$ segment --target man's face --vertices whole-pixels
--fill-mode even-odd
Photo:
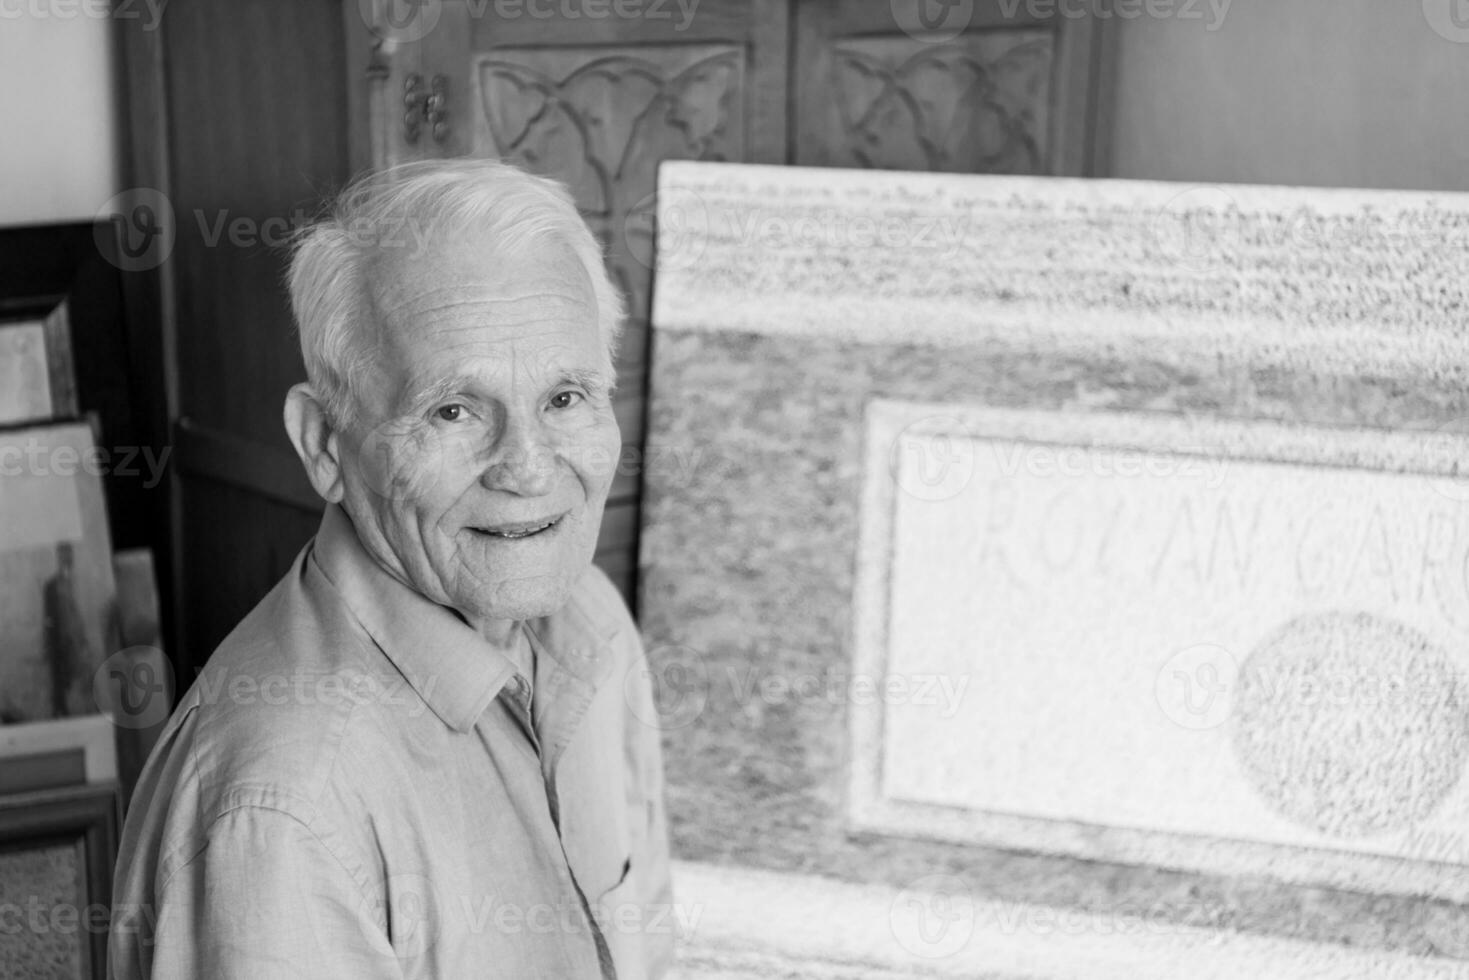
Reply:
[[[378,327],[376,380],[359,393],[359,421],[342,434],[344,504],[365,546],[390,573],[434,601],[457,609],[472,624],[540,617],[560,607],[591,558],[621,444],[612,408],[610,367],[598,327],[596,304],[589,277],[569,247],[546,244],[495,259],[484,237],[472,232],[437,242],[417,255],[387,254],[370,270],[372,305]]]

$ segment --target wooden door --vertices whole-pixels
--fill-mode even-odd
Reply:
[[[181,692],[217,644],[277,581],[319,524],[322,503],[309,485],[284,432],[280,413],[287,389],[305,375],[283,281],[287,232],[314,213],[324,195],[350,178],[351,158],[346,113],[348,78],[340,4],[335,0],[218,0],[167,6],[156,25],[135,17],[117,19],[128,92],[128,184],[167,198],[177,237],[165,261],[147,271],[150,301],[139,315],[158,330],[166,406],[173,444],[168,484],[171,525],[170,650]]]

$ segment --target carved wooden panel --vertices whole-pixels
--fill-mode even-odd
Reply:
[[[870,3],[865,0],[813,0],[795,5],[791,78],[794,117],[792,162],[803,165],[978,173],[1090,175],[1106,156],[1104,112],[1109,102],[1110,22],[1083,11],[983,0],[949,5],[917,0]],[[942,31],[928,22],[942,14]]]
[[[477,58],[472,75],[479,107],[473,152],[503,158],[566,182],[592,229],[604,242],[614,276],[628,297],[632,321],[646,322],[652,251],[652,202],[658,162],[666,159],[739,160],[744,157],[744,114],[742,98],[746,59],[744,48],[736,45],[647,45],[606,48],[497,49]]]
[[[984,173],[1036,174],[1045,172],[1055,36],[1051,31],[990,31],[962,36],[949,43],[935,45],[905,36],[840,40],[831,45],[828,110],[825,120],[824,164],[869,168]]]

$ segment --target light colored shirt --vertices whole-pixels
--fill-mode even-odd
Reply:
[[[532,684],[458,616],[392,579],[362,547],[345,512],[331,505],[316,536],[283,579],[221,645],[178,706],[142,774],[127,817],[115,881],[108,977],[206,980],[601,977],[635,980],[662,975],[672,961],[673,921],[658,728],[639,635],[620,596],[599,568],[589,566],[561,611],[523,624],[535,667]]]

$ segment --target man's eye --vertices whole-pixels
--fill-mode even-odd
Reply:
[[[552,407],[557,408],[570,408],[580,400],[582,396],[579,392],[569,390],[558,393],[551,398]]]
[[[457,404],[452,404],[443,406],[436,410],[436,416],[440,419],[447,422],[456,422],[462,419],[464,412],[464,406]]]

